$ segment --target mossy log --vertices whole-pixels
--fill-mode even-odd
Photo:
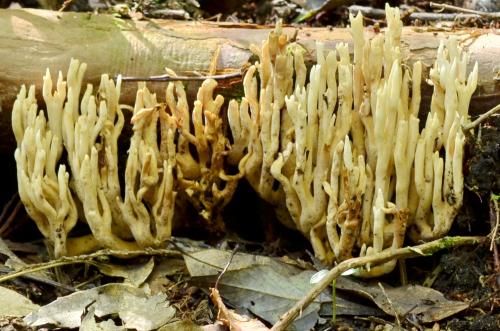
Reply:
[[[259,45],[266,37],[271,28],[247,24],[158,20],[127,20],[108,15],[97,15],[89,13],[63,13],[40,10],[0,10],[0,154],[11,153],[16,146],[10,128],[10,108],[21,84],[35,84],[41,92],[42,77],[47,67],[53,72],[67,69],[70,58],[74,57],[88,64],[86,81],[97,85],[101,74],[132,76],[147,76],[163,74],[166,66],[180,74],[206,74],[214,69],[216,74],[238,71],[252,61],[251,43]],[[471,113],[482,113],[500,101],[499,70],[500,36],[487,29],[440,30],[427,28],[405,27],[402,36],[404,58],[410,63],[420,59],[429,66],[434,60],[440,40],[454,34],[471,53],[471,62],[479,61],[479,86],[471,104]],[[327,49],[339,42],[351,42],[350,30],[341,28],[303,28],[285,27],[284,31],[307,51],[307,58],[314,59],[315,40],[324,42]],[[241,97],[241,77],[220,84],[222,95]],[[122,102],[131,104],[135,95],[136,84],[127,82],[122,91]],[[188,91],[195,91],[200,82],[188,82]],[[163,84],[157,83],[152,87],[159,92]]]

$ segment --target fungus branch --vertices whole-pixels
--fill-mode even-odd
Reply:
[[[229,141],[224,134],[223,121],[221,115],[221,108],[225,100],[221,95],[213,96],[217,83],[214,79],[209,79],[204,81],[198,91],[197,97],[192,112],[188,109],[186,96],[183,85],[179,82],[169,83],[167,90],[167,104],[172,113],[172,117],[179,134],[177,145],[177,181],[184,198],[188,199],[195,207],[203,218],[213,225],[219,230],[223,228],[220,216],[221,210],[230,200],[236,188],[237,182],[243,174],[226,175],[226,164],[225,159],[229,152]],[[170,75],[176,75],[172,71]]]
[[[133,131],[128,152],[128,157],[125,172],[125,196],[120,206],[124,221],[130,229],[135,240],[140,247],[146,247],[157,246],[164,242],[171,234],[175,200],[177,194],[174,187],[175,148],[174,141],[174,131],[169,124],[162,123],[169,120],[169,116],[165,110],[165,105],[158,104],[155,95],[150,93],[144,85],[138,89],[132,120]],[[160,121],[161,134],[161,142],[159,147],[157,133],[158,121]]]

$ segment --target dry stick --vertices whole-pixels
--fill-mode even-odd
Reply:
[[[64,257],[46,262],[30,265],[10,273],[0,276],[0,283],[31,273],[52,268],[68,265],[84,263],[91,264],[93,263],[93,259],[104,256],[109,256],[132,257],[140,255],[158,255],[181,256],[183,254],[175,250],[167,249],[149,249],[133,251],[112,250],[104,249],[91,254],[69,257]]]
[[[463,126],[463,130],[466,131],[467,131],[474,128],[491,116],[493,115],[500,110],[500,104],[497,104],[497,105],[485,113],[479,116],[477,119],[470,123]]]
[[[12,231],[9,231],[10,227],[15,220],[18,213],[22,205],[21,200],[20,202],[18,193],[15,193],[11,198],[5,205],[0,216],[0,237],[5,237]],[[6,214],[11,208],[13,204],[14,207],[10,214]]]
[[[430,7],[435,8],[441,9],[442,10],[446,9],[448,10],[466,13],[474,14],[490,18],[500,18],[500,12],[486,12],[469,9],[459,7],[451,5],[438,3],[430,2]]]
[[[490,204],[490,223],[492,228],[491,235],[490,251],[493,251],[495,268],[497,272],[500,272],[500,259],[496,242],[496,238],[500,224],[500,213],[497,199],[491,193]]]
[[[197,258],[186,252],[181,248],[172,240],[168,241],[173,245],[175,249],[149,248],[142,250],[127,251],[125,250],[114,250],[106,249],[100,250],[91,254],[67,257],[66,256],[46,262],[36,264],[32,264],[2,276],[0,276],[0,283],[31,273],[52,268],[68,265],[85,263],[88,264],[92,264],[94,259],[104,256],[115,256],[123,258],[129,258],[142,255],[151,256],[177,256],[179,257],[186,256],[196,261],[216,269],[223,269],[219,267]]]
[[[131,82],[150,81],[159,82],[182,81],[203,81],[207,79],[222,80],[242,77],[242,72],[236,72],[218,75],[200,76],[173,76],[166,74],[157,76],[143,77],[123,77],[122,80],[124,82]]]
[[[394,259],[418,257],[432,254],[440,250],[457,246],[476,244],[483,242],[486,237],[446,237],[430,242],[415,246],[411,246],[397,249],[393,251],[388,250],[374,255],[349,259],[342,262],[330,270],[326,276],[322,279],[299,301],[288,311],[280,317],[279,321],[272,327],[271,331],[281,331],[286,329],[299,315],[325,288],[331,284],[334,279],[338,278],[341,274],[350,269],[362,267],[368,263],[375,264],[383,263]]]
[[[57,11],[62,12],[74,1],[72,0],[65,0],[62,5],[60,9]]]
[[[459,18],[464,19],[476,18],[480,18],[480,16],[476,14],[445,13],[413,12],[406,17],[411,20],[432,21],[453,21]],[[386,15],[385,10],[371,7],[357,5],[353,5],[348,8],[350,13],[354,14],[354,15],[360,12],[366,17],[369,17],[375,19],[384,19]]]
[[[53,280],[51,279],[41,277],[34,275],[24,274],[26,275],[21,275],[21,277],[37,282],[59,288],[63,289],[69,292],[75,292],[76,288]],[[5,266],[0,266],[0,273],[9,273],[13,272],[13,269]]]
[[[382,283],[378,282],[378,285],[381,289],[384,296],[393,312],[398,326],[398,330],[402,330],[401,323],[397,312],[393,305],[392,301],[387,294],[384,287],[383,287]]]
[[[220,273],[216,280],[214,287],[215,290],[218,290],[218,284],[223,275],[225,274],[231,264],[236,253],[239,248],[239,247],[238,243],[231,253],[230,257],[228,261],[223,269]]]

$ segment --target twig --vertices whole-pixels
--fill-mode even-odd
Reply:
[[[207,79],[222,80],[234,78],[242,77],[242,72],[238,71],[239,72],[235,72],[224,74],[219,75],[199,76],[173,76],[166,74],[157,76],[143,77],[122,77],[122,82],[130,82],[151,81],[158,82],[181,81],[202,81]]]
[[[430,255],[442,249],[465,245],[477,244],[483,242],[486,237],[445,237],[440,239],[430,242],[415,246],[411,246],[397,249],[393,251],[385,251],[373,255],[349,259],[342,262],[330,270],[327,275],[323,278],[300,300],[288,311],[280,317],[279,321],[272,327],[271,331],[284,331],[302,311],[328,286],[338,277],[344,272],[350,269],[362,267],[368,263],[373,264],[383,263],[395,259],[419,257],[425,255]]]
[[[412,21],[416,20],[425,21],[454,21],[459,18],[463,19],[480,18],[480,16],[476,14],[438,13],[420,12],[411,12],[408,16],[404,16],[408,19]],[[377,19],[384,19],[386,14],[385,10],[366,6],[353,5],[348,8],[350,13],[354,15],[360,12],[366,17]],[[406,14],[403,13],[402,16]]]
[[[337,8],[341,6],[345,6],[355,2],[355,0],[327,0],[322,3],[322,5],[316,8],[313,8],[300,15],[293,20],[294,23],[298,23],[309,20],[310,19],[318,14],[322,12],[328,12]]]
[[[91,254],[69,257],[64,257],[46,262],[30,265],[10,273],[0,276],[0,283],[31,273],[52,268],[74,264],[92,264],[94,259],[105,256],[111,256],[131,257],[139,255],[167,255],[182,256],[182,253],[175,250],[167,249],[150,249],[133,251],[111,250],[104,249]]]
[[[500,220],[500,213],[498,205],[497,197],[492,194],[490,201],[490,221],[492,229],[491,236],[490,251],[493,251],[495,268],[496,272],[500,272],[500,259],[496,243],[496,239],[498,231]]]
[[[381,288],[382,292],[386,299],[391,309],[392,309],[397,322],[398,330],[402,330],[401,324],[398,313],[394,307],[392,301],[387,294],[383,286],[379,281],[378,286]]]
[[[228,269],[239,247],[239,245],[236,245],[232,252],[228,261],[223,269],[218,276],[215,283],[214,288],[217,289],[218,289],[218,284],[220,280],[225,273]]]
[[[62,5],[58,11],[61,12],[62,12],[74,1],[72,0],[65,0]]]
[[[500,18],[500,12],[486,12],[480,11],[464,8],[459,7],[447,4],[442,4],[438,3],[430,2],[430,6],[431,8],[435,8],[443,10],[445,9],[458,12],[468,13],[490,18]]]
[[[125,251],[127,250],[114,250],[104,249],[90,254],[68,257],[64,257],[46,262],[30,265],[2,276],[0,276],[0,283],[31,273],[52,268],[74,264],[93,264],[94,259],[105,256],[115,256],[125,258],[131,258],[131,257],[144,255],[149,256],[186,256],[196,261],[209,266],[213,268],[223,270],[220,267],[201,260],[191,255],[178,246],[173,240],[169,240],[169,241],[175,249],[147,248],[143,250]]]
[[[153,16],[159,18],[171,19],[182,20],[188,20],[190,17],[189,13],[182,9],[172,9],[165,8],[161,9],[153,10],[149,13]]]
[[[0,216],[0,237],[6,237],[10,231],[9,232],[10,227],[16,218],[17,215],[22,206],[22,204],[19,198],[18,193],[15,193],[9,200],[4,207]],[[15,205],[12,211],[7,217],[7,213],[15,202]]]
[[[494,114],[500,110],[500,104],[497,104],[497,105],[485,113],[480,115],[477,119],[470,123],[463,126],[463,130],[466,131],[467,131],[474,128]]]
[[[407,285],[408,281],[406,264],[405,260],[399,260],[398,263],[399,268],[400,278],[401,285]]]
[[[75,292],[76,288],[71,286],[60,283],[51,279],[39,277],[35,275],[29,275],[25,274],[27,275],[20,275],[24,278],[37,282],[55,287],[57,287],[65,290],[69,292]],[[10,273],[14,270],[13,269],[6,266],[0,266],[0,273]]]

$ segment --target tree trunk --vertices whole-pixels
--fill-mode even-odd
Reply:
[[[181,74],[197,72],[205,75],[215,64],[216,74],[238,71],[253,59],[249,48],[250,44],[260,44],[271,30],[267,27],[245,24],[159,20],[138,21],[121,19],[108,15],[96,15],[89,13],[56,12],[40,10],[0,10],[0,154],[13,151],[15,144],[10,127],[10,108],[21,84],[36,84],[39,96],[43,75],[48,67],[54,75],[59,70],[67,70],[70,58],[74,57],[88,64],[86,82],[97,84],[101,74],[132,76],[147,76],[163,74],[166,66]],[[500,37],[490,30],[472,29],[456,30],[450,32],[424,28],[405,27],[403,31],[402,40],[404,57],[409,62],[421,60],[430,67],[434,59],[440,40],[452,34],[456,35],[471,52],[471,64],[479,61],[479,86],[471,104],[473,113],[481,113],[500,101],[499,77]],[[339,42],[352,42],[348,29],[302,28],[285,27],[285,32],[290,36],[296,35],[296,42],[308,50],[307,58],[314,59],[315,40],[323,41],[327,49]],[[221,84],[220,92],[227,96],[242,96],[240,78]],[[122,103],[132,103],[135,95],[136,84],[127,82],[122,90]],[[188,91],[195,91],[200,82],[187,82]],[[162,95],[160,88],[166,85],[157,83],[154,87]]]

